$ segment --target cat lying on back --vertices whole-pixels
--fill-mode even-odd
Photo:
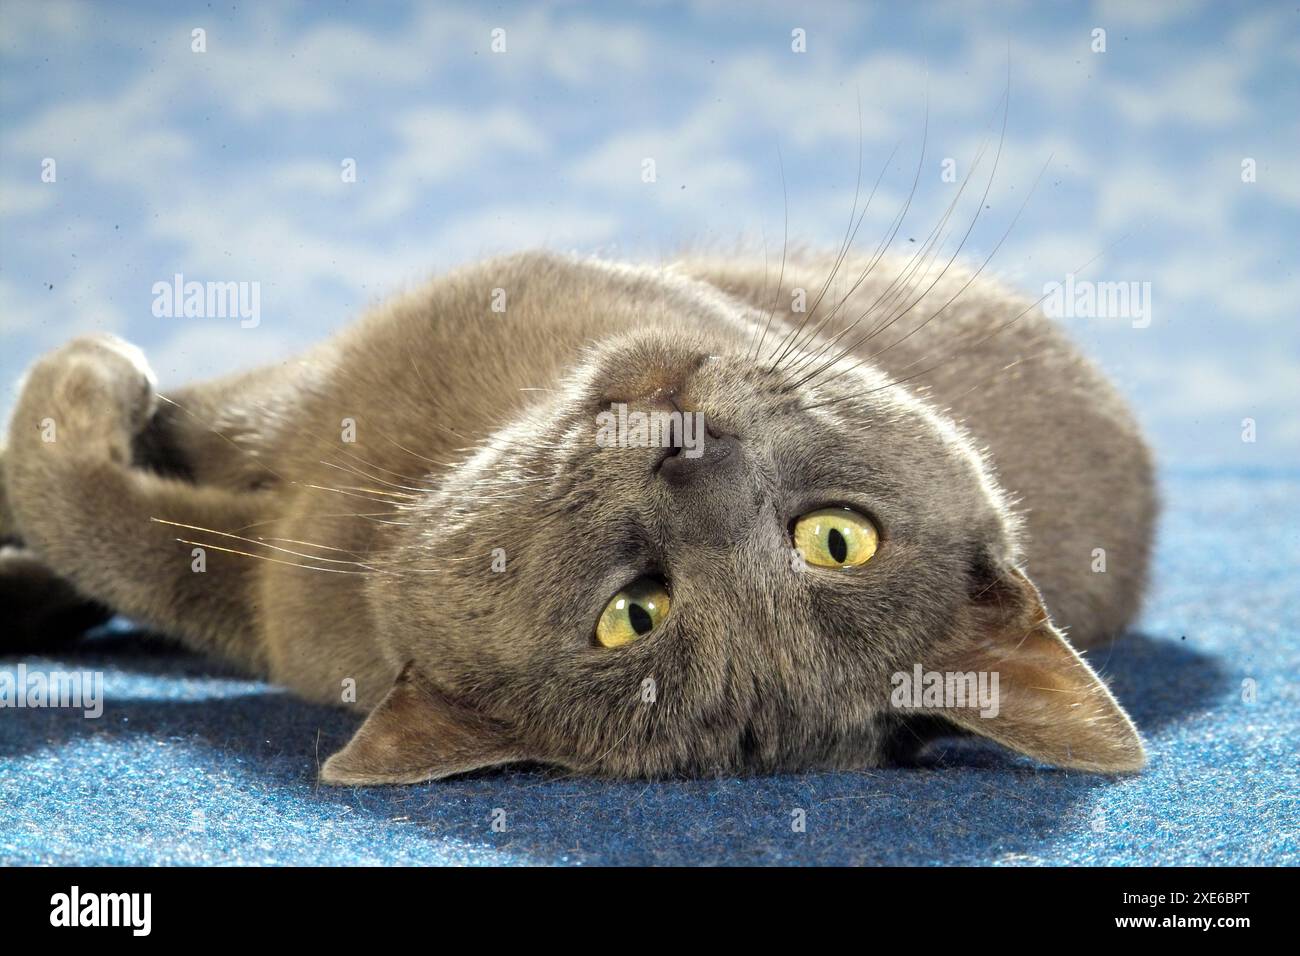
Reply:
[[[749,260],[684,261],[662,270],[527,253],[461,269],[375,312],[297,360],[159,395],[139,350],[109,336],[78,338],[32,366],[16,406],[3,463],[8,548],[0,565],[14,628],[49,627],[56,602],[74,612],[89,599],[323,702],[351,704],[370,714],[349,744],[322,767],[328,783],[410,783],[512,762],[535,761],[593,774],[650,776],[878,766],[945,732],[972,731],[1051,765],[1105,772],[1137,770],[1145,759],[1134,725],[1077,651],[1119,635],[1136,611],[1145,581],[1155,507],[1150,455],[1117,393],[1032,304],[971,273],[922,274],[900,261],[844,264],[827,290],[833,262],[810,257],[777,270]],[[616,411],[700,414],[700,446],[646,447],[596,436]],[[977,700],[897,692],[905,676],[996,675],[997,707]]]

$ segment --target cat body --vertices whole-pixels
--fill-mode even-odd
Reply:
[[[879,765],[908,741],[954,727],[983,734],[1046,762],[1097,770],[1135,770],[1143,756],[1133,725],[1060,633],[1082,649],[1117,636],[1136,612],[1144,585],[1156,503],[1149,455],[1128,411],[1106,380],[1030,302],[965,270],[803,256],[778,264],[742,258],[689,259],[656,269],[532,252],[465,267],[377,309],[298,359],[156,396],[142,355],[116,339],[79,339],[35,365],[17,403],[4,463],[6,523],[23,544],[24,573],[38,560],[53,582],[321,702],[352,705],[371,716],[322,774],[334,783],[409,782],[525,759],[587,772],[639,776]],[[792,561],[790,524],[820,506],[852,508],[879,528],[879,553],[862,567],[828,572]],[[988,721],[963,708],[902,713],[890,703],[892,679],[914,667],[1002,674],[1003,716]],[[604,448],[592,439],[598,414],[616,407],[700,413],[709,431],[698,463],[661,448]],[[590,633],[611,595],[645,574],[664,582],[673,604],[664,624],[627,647],[598,647]]]

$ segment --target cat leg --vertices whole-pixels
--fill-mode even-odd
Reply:
[[[107,620],[111,612],[105,606],[85,598],[41,562],[21,540],[8,506],[3,480],[0,480],[0,605],[5,623],[5,637],[0,643],[0,654],[22,653],[48,649],[69,642],[90,628]],[[0,475],[3,471],[4,450],[0,447]]]
[[[30,370],[14,414],[2,468],[9,513],[25,549],[81,595],[108,606],[142,624],[176,636],[195,649],[221,655],[260,672],[264,667],[255,600],[256,562],[213,545],[200,549],[178,540],[196,536],[185,525],[234,535],[263,516],[263,496],[194,484],[132,467],[132,442],[150,419],[156,399],[152,377],[138,349],[109,335],[79,338],[41,359]],[[232,541],[231,550],[242,550],[235,540],[207,534],[205,540]]]

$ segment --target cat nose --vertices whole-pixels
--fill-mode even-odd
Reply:
[[[701,436],[703,440],[698,448],[673,447],[660,465],[659,473],[669,485],[681,487],[709,479],[714,479],[735,470],[741,462],[742,450],[739,441],[732,435],[714,436],[704,431]]]

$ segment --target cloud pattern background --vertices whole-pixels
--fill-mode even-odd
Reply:
[[[784,234],[801,246],[837,248],[851,213],[861,154],[864,190],[885,170],[856,246],[870,253],[919,179],[895,246],[924,242],[984,145],[986,150],[953,220],[952,250],[977,208],[1003,123],[1003,92],[1009,88],[1005,139],[987,200],[962,254],[1034,295],[1099,255],[1082,278],[1151,283],[1151,325],[1138,329],[1125,319],[1066,319],[1077,339],[1121,382],[1169,467],[1279,468],[1300,462],[1300,316],[1300,12],[1293,4],[1117,3],[1071,6],[1024,3],[820,4],[784,9],[775,4],[516,5],[72,3],[0,2],[0,377],[7,389],[35,356],[79,332],[107,328],[144,346],[165,385],[281,359],[343,325],[367,306],[450,267],[489,254],[540,246],[658,263],[686,249],[747,249],[779,261]],[[155,318],[152,287],[179,272],[188,279],[261,283],[261,322],[253,329],[232,318]],[[191,52],[193,29],[206,30],[207,52]],[[41,181],[43,159],[57,161],[57,182]],[[1256,420],[1257,441],[1242,442],[1242,419]],[[644,158],[655,159],[657,182],[641,181]],[[1106,52],[1092,52],[1093,29],[1106,29]],[[806,53],[791,51],[793,29],[806,31]],[[495,28],[505,29],[506,53],[490,50]],[[356,183],[339,175],[344,159],[356,160]],[[957,185],[940,176],[947,158],[956,162]],[[1242,182],[1242,160],[1255,160],[1255,182]]]

